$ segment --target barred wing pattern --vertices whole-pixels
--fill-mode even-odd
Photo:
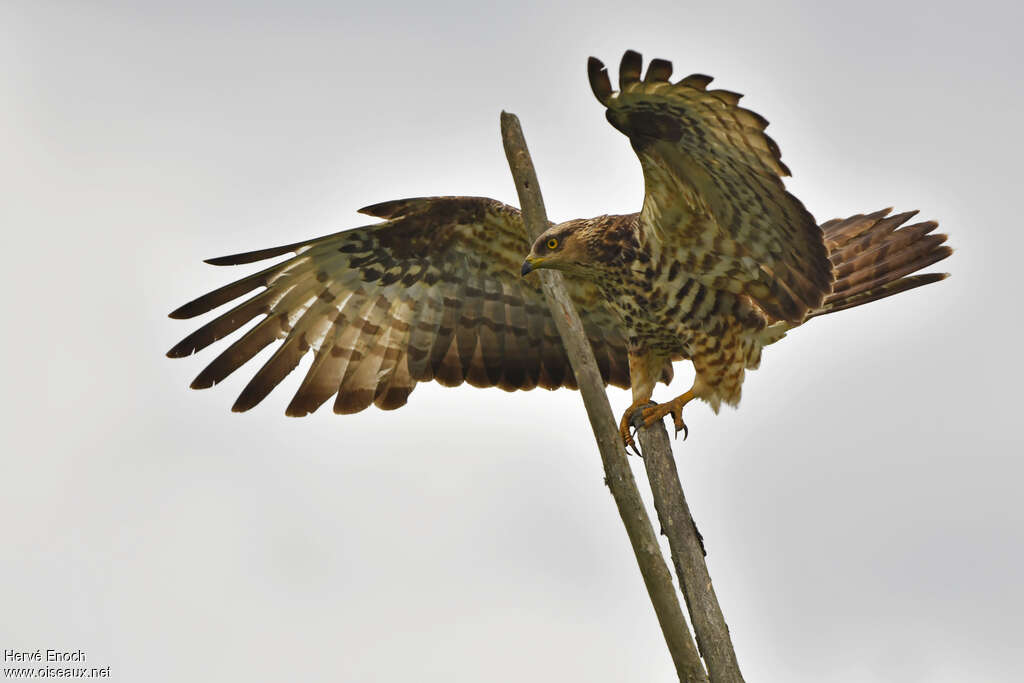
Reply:
[[[294,252],[294,256],[191,301],[170,314],[172,318],[193,318],[245,295],[249,297],[182,340],[167,353],[171,358],[191,355],[261,316],[266,316],[219,355],[194,380],[192,388],[212,387],[277,340],[284,341],[245,387],[232,409],[245,412],[260,402],[313,350],[314,360],[287,410],[287,415],[305,416],[336,394],[335,413],[355,413],[373,404],[385,410],[402,406],[417,383],[434,380],[451,387],[466,382],[478,387],[497,386],[505,390],[576,387],[572,370],[537,281],[520,278],[520,264],[530,245],[518,210],[495,200],[470,197],[437,197],[391,201],[360,210],[386,221],[299,243],[208,260],[213,265],[246,264]],[[566,282],[579,310],[605,382],[625,388],[630,385],[626,347],[619,321],[587,282]],[[669,364],[663,377],[671,377]]]
[[[821,225],[836,276],[832,290],[821,307],[810,313],[808,318],[851,308],[947,278],[948,273],[915,273],[944,259],[953,254],[945,234],[934,232],[938,225],[935,221],[923,221],[904,225],[919,212],[912,211],[889,215],[892,209],[888,208],[865,215],[860,214],[844,219],[833,219]]]
[[[749,296],[773,319],[800,322],[809,311],[818,307],[830,290],[833,276],[820,229],[802,203],[785,190],[781,177],[789,174],[775,142],[763,133],[768,121],[737,105],[741,96],[730,91],[706,89],[712,78],[696,74],[670,84],[671,62],[653,59],[641,81],[641,55],[628,50],[620,63],[619,92],[613,92],[606,68],[596,57],[589,60],[588,71],[593,93],[606,108],[609,122],[628,137],[643,166],[645,193],[640,226],[646,239],[657,239],[678,252],[682,270],[710,288]]]

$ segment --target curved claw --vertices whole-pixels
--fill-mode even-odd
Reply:
[[[668,415],[672,416],[675,432],[676,439],[681,430],[684,434],[684,442],[688,437],[688,428],[682,418],[682,409],[692,398],[692,394],[688,392],[663,405],[654,404],[643,409],[642,421],[645,426],[648,426]]]
[[[684,442],[688,436],[688,427],[682,419],[682,406],[673,409],[670,413],[672,415],[675,431],[674,438],[678,439],[678,434],[681,430],[684,434]]]
[[[634,438],[635,432],[630,432],[628,431],[623,434],[623,440],[627,453],[631,450],[638,456],[642,456],[642,455],[637,446]]]
[[[646,424],[643,414],[643,410],[647,404],[638,404],[636,403],[626,410],[620,422],[620,435],[627,452],[631,451],[642,458],[642,453],[636,443],[635,438],[638,429]]]
[[[684,435],[684,442],[688,436],[688,428],[685,423],[682,423],[681,428],[678,426],[676,426],[675,431],[675,435],[674,435],[677,440],[678,436],[678,432],[683,431]]]

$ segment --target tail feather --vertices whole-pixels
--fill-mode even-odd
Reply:
[[[860,305],[941,280],[949,276],[945,273],[912,274],[949,256],[953,250],[943,242],[948,238],[943,234],[931,234],[938,224],[933,221],[926,221],[903,226],[917,211],[889,215],[891,208],[866,215],[861,214],[842,220],[833,220],[821,225],[836,277],[832,292],[819,307],[808,315],[807,319]]]

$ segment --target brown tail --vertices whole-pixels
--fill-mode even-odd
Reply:
[[[949,273],[912,274],[949,256],[953,250],[944,243],[947,237],[943,234],[930,234],[938,226],[935,221],[927,221],[900,227],[918,212],[914,211],[888,216],[892,209],[886,209],[867,215],[857,215],[843,220],[835,219],[822,224],[827,249],[836,274],[833,290],[820,307],[809,313],[809,318],[846,309],[880,299],[946,278]]]

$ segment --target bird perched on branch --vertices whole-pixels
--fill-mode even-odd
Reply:
[[[191,318],[248,295],[168,351],[170,357],[187,356],[240,329],[255,318],[263,318],[212,361],[192,382],[193,389],[214,386],[272,342],[283,341],[240,394],[232,410],[245,411],[256,405],[312,350],[314,359],[286,412],[295,416],[307,415],[333,396],[335,413],[356,413],[373,404],[388,411],[403,406],[417,383],[434,380],[446,385],[497,386],[506,390],[576,387],[575,379],[533,269],[552,268],[563,272],[606,383],[632,388],[633,402],[619,425],[624,444],[633,445],[629,418],[639,408],[645,425],[671,414],[677,431],[686,429],[681,409],[697,397],[713,407],[739,404],[745,371],[759,366],[762,349],[813,317],[849,308],[943,279],[945,273],[913,274],[952,253],[933,221],[906,224],[916,212],[891,215],[888,209],[819,225],[801,202],[786,191],[781,178],[789,173],[762,117],[738,106],[740,94],[707,88],[712,78],[695,74],[671,83],[671,63],[655,58],[641,79],[641,56],[629,50],[622,59],[616,93],[600,60],[589,59],[589,81],[611,124],[628,137],[641,163],[646,193],[639,214],[601,216],[555,224],[530,245],[519,210],[489,198],[435,197],[386,202],[360,210],[382,222],[280,247],[207,260],[213,265],[237,265],[293,254],[285,260],[193,300],[171,313],[171,318]],[[667,403],[649,406],[656,381],[671,381],[673,361],[692,359],[697,374],[692,388]]]

